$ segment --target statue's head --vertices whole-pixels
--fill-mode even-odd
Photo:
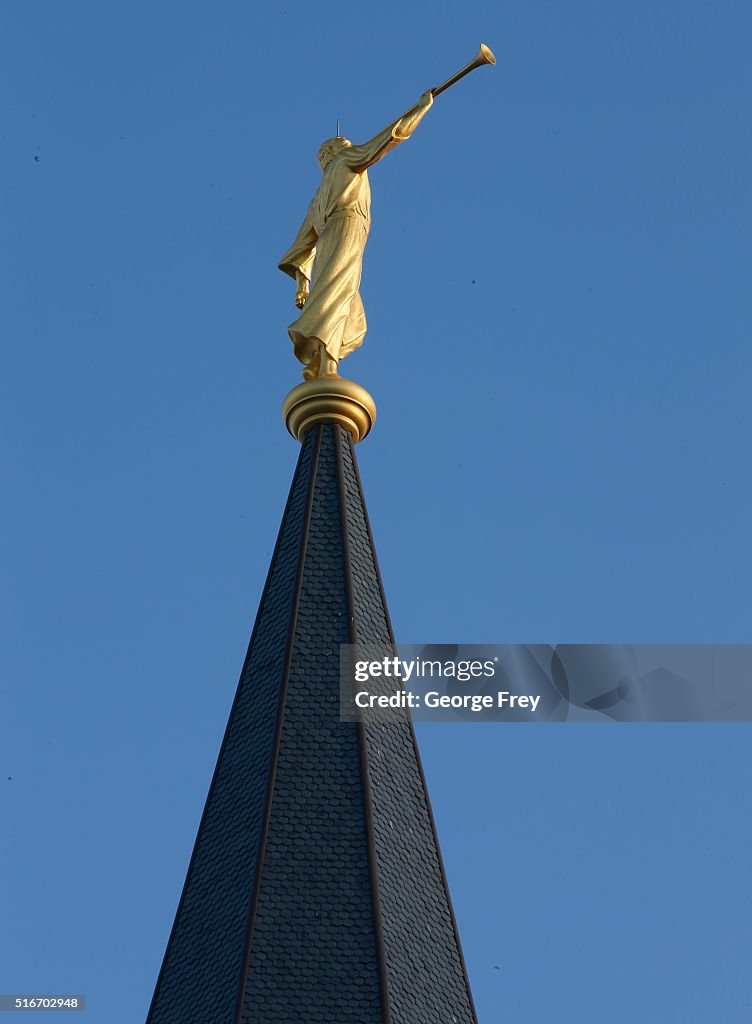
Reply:
[[[323,172],[333,158],[343,149],[352,145],[349,139],[342,136],[336,136],[325,141],[319,148],[317,156],[320,167]]]

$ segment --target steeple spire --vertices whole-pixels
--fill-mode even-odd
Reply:
[[[410,721],[339,721],[339,645],[353,643],[388,646],[394,642],[357,467],[352,434],[333,415],[304,429],[301,451],[249,647],[148,1018],[148,1024],[446,1024],[475,1024],[476,1019],[414,735]]]

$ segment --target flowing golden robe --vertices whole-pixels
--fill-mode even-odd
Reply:
[[[362,343],[366,330],[366,317],[359,291],[363,254],[370,226],[370,188],[367,169],[408,137],[420,118],[411,111],[365,144],[344,147],[329,162],[293,244],[280,260],[279,268],[294,278],[299,271],[313,284],[300,316],[287,328],[297,357],[304,364],[310,361],[320,341],[330,356],[338,361]]]

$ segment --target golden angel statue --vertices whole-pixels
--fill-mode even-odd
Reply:
[[[295,304],[303,311],[287,329],[297,357],[305,366],[303,377],[308,380],[318,377],[337,376],[339,361],[360,345],[366,332],[366,317],[359,290],[364,250],[370,227],[370,187],[367,173],[369,168],[411,135],[432,104],[436,89],[422,94],[415,106],[369,141],[355,146],[346,138],[337,136],[324,142],[318,150],[318,161],[322,171],[322,179],[295,240],[279,262],[279,268],[296,280]]]

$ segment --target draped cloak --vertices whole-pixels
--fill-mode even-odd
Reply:
[[[409,136],[403,123],[409,119],[405,116],[365,144],[344,147],[329,162],[294,242],[281,259],[278,267],[295,279],[297,271],[311,281],[310,293],[300,315],[287,329],[297,357],[303,363],[309,363],[321,341],[330,357],[338,361],[361,344],[366,332],[365,312],[359,291],[363,254],[370,226],[370,188],[367,169]]]

